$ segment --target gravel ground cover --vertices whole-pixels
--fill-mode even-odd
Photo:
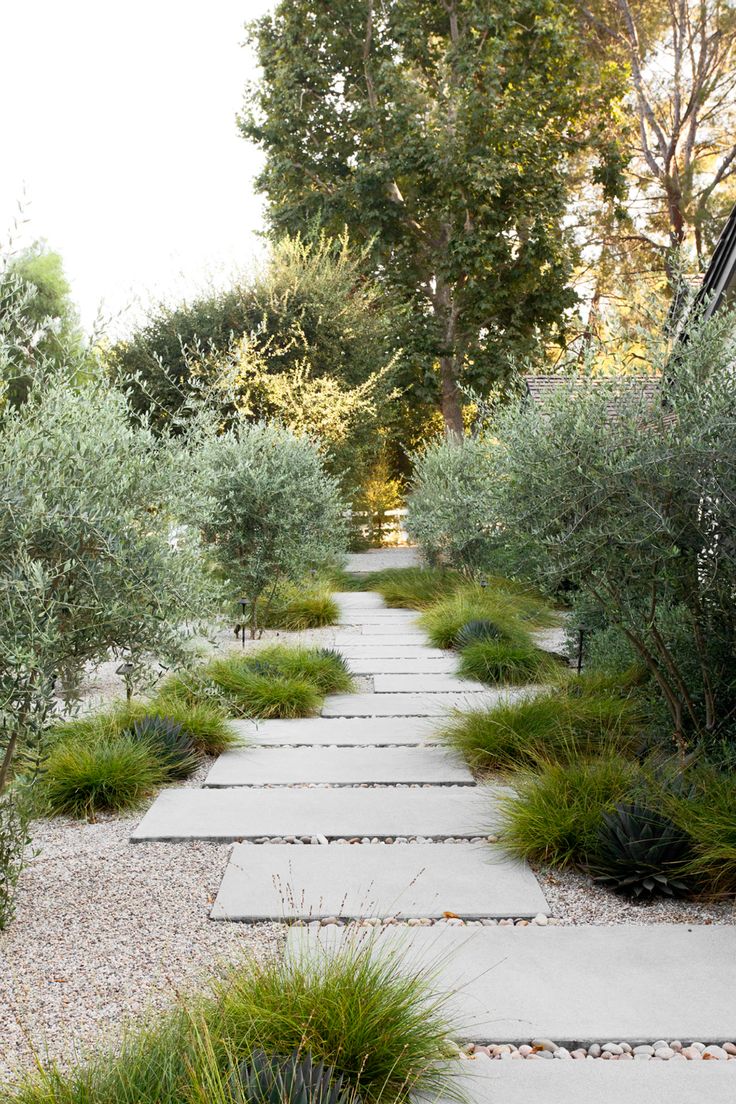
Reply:
[[[233,961],[249,953],[260,957],[280,951],[285,931],[280,925],[229,925],[212,923],[207,916],[227,863],[229,846],[200,842],[130,846],[127,835],[141,817],[110,817],[91,824],[63,819],[36,822],[32,828],[35,854],[20,880],[16,921],[0,937],[0,1077],[9,1079],[16,1070],[33,1064],[33,1049],[60,1058],[72,1058],[72,1050],[114,1040],[122,1021],[151,1008],[164,1008],[181,992],[215,969],[219,961]]]

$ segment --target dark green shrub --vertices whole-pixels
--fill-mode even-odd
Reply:
[[[536,772],[522,772],[514,778],[515,794],[501,797],[501,844],[508,853],[523,860],[540,861],[559,867],[584,863],[595,848],[603,814],[614,809],[617,803],[631,799],[639,779],[638,769],[613,752],[593,760],[545,764]]]
[[[42,792],[49,810],[52,814],[94,819],[95,815],[102,812],[119,812],[135,807],[151,792],[166,781],[166,771],[149,742],[140,740],[132,735],[119,734],[99,737],[91,742],[79,739],[60,742],[54,748],[47,761],[42,783]]]
[[[614,810],[604,813],[593,846],[588,868],[595,881],[621,894],[638,898],[657,896],[683,896],[692,891],[692,883],[688,884],[683,872],[685,865],[692,857],[693,847],[690,839],[669,817],[639,802],[627,804],[617,804]]]

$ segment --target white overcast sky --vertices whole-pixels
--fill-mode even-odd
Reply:
[[[254,57],[242,46],[245,22],[271,8],[271,0],[21,0],[0,0],[0,242],[5,243],[20,200],[24,197],[25,241],[41,238],[61,254],[85,325],[90,325],[101,302],[115,332],[124,331],[149,299],[186,294],[209,280],[221,281],[235,268],[248,268],[264,250],[256,232],[262,227],[262,199],[254,193],[252,180],[260,165],[260,154],[240,137],[235,122],[246,80],[254,75]]]

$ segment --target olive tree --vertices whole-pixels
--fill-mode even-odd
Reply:
[[[493,498],[494,461],[491,443],[482,436],[437,438],[416,456],[412,487],[408,502],[407,532],[418,544],[425,560],[431,565],[450,566],[470,573],[488,566],[490,557],[499,543]]]
[[[557,392],[541,407],[521,403],[501,414],[494,427],[497,438],[495,483],[498,517],[506,527],[506,535],[529,548],[552,585],[568,579],[595,602],[609,625],[617,626],[658,687],[670,717],[674,739],[683,755],[690,744],[732,738],[736,728],[736,541],[736,388],[733,316],[723,314],[692,328],[688,342],[669,358],[663,348],[658,365],[662,371],[661,398],[651,404],[638,389],[619,382],[579,379]]]
[[[212,595],[207,574],[200,570],[195,537],[172,544],[171,531],[182,503],[178,448],[159,442],[144,427],[132,423],[126,398],[98,378],[78,387],[61,371],[42,385],[32,383],[25,403],[6,409],[0,426],[0,649],[0,925],[9,917],[12,885],[20,868],[25,830],[19,780],[34,773],[43,762],[45,734],[50,718],[59,706],[58,684],[72,694],[85,668],[111,658],[129,662],[133,679],[140,676],[150,656],[172,661],[184,655],[186,632],[208,608]]]
[[[327,564],[345,548],[345,524],[337,480],[328,474],[317,444],[307,436],[298,436],[278,423],[244,423],[218,437],[212,437],[202,445],[196,461],[209,487],[201,517],[203,534],[220,566],[233,597],[242,597],[247,603],[247,620],[252,638],[258,634],[261,612],[269,605],[280,583],[300,580],[308,570]]]

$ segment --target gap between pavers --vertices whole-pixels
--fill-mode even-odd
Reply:
[[[465,710],[475,708],[491,708],[499,704],[519,700],[529,692],[529,687],[466,693],[422,693],[334,695],[326,697],[322,710],[323,717],[396,716],[439,716],[448,715],[454,710]]]
[[[733,1104],[736,1100],[736,1064],[717,1061],[683,1062],[652,1061],[648,1062],[572,1061],[473,1061],[462,1062],[456,1085],[467,1104]],[[415,1104],[456,1104],[456,1100],[433,1096],[417,1100]]]
[[[489,686],[473,680],[467,680],[445,673],[422,673],[418,674],[396,673],[380,673],[374,677],[374,693],[467,693],[488,692]]]
[[[298,747],[261,749],[246,748],[227,751],[219,756],[210,770],[203,785],[209,787],[280,785],[323,783],[332,785],[393,784],[474,785],[473,777],[462,757],[448,749],[440,747],[397,747],[339,748]]]
[[[442,742],[436,721],[430,718],[395,718],[333,718],[315,717],[299,719],[254,721],[231,721],[230,725],[243,740],[253,746],[323,746],[350,747],[366,745],[384,747],[408,745],[435,745]]]
[[[655,924],[651,925],[459,928],[455,927],[368,929],[327,927],[315,933],[306,929],[290,929],[287,946],[291,953],[325,953],[345,939],[362,941],[376,952],[394,952],[409,969],[424,966],[430,971],[435,991],[448,995],[447,1014],[457,1026],[459,1038],[480,1042],[524,1042],[542,1036],[570,1048],[587,1043],[625,1040],[632,1044],[660,1039],[715,1041],[733,1038],[736,1033],[736,933],[732,926]]]
[[[378,837],[470,838],[495,832],[498,826],[498,800],[506,789],[492,785],[475,787],[324,787],[229,788],[217,789],[172,788],[161,791],[131,836],[131,842],[193,840],[235,841],[273,837],[321,835],[328,838]]]
[[[532,917],[550,910],[532,871],[526,865],[503,859],[496,849],[482,844],[360,844],[351,847],[334,843],[327,846],[235,845],[210,916],[214,919],[253,922],[260,920],[375,917],[440,918],[448,911],[465,918],[505,917]]]

